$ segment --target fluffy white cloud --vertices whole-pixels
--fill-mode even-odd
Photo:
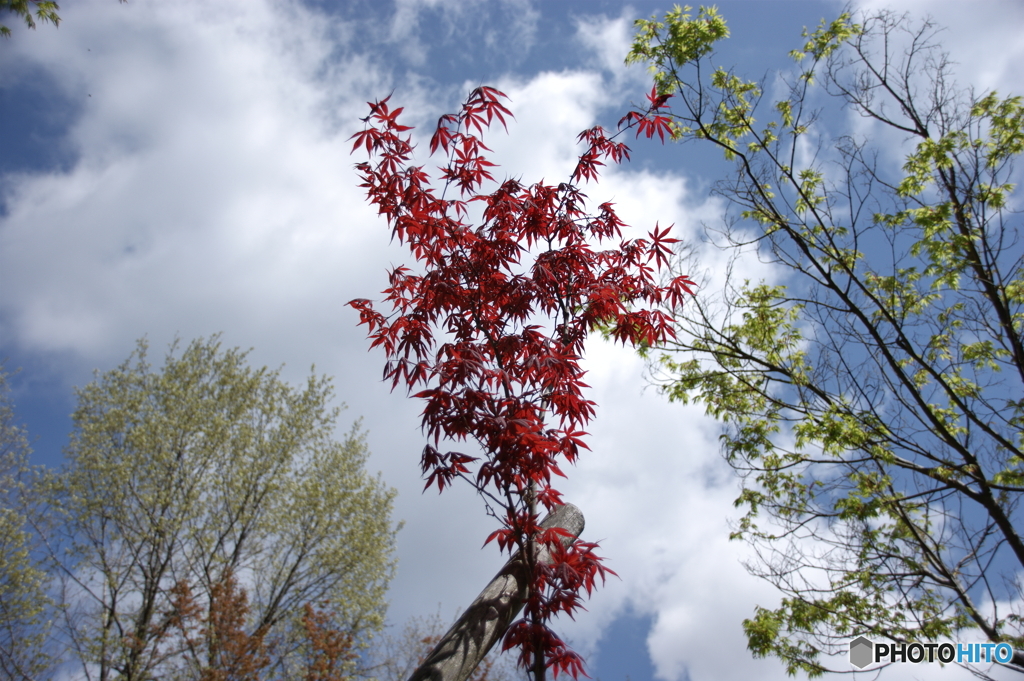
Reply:
[[[625,5],[617,18],[610,18],[604,15],[592,16],[580,16],[577,20],[577,40],[586,48],[594,53],[602,69],[611,74],[616,85],[626,81],[633,85],[637,85],[649,88],[647,70],[641,65],[626,66],[624,60],[632,45],[633,35],[633,22],[637,17],[637,13],[631,5]]]

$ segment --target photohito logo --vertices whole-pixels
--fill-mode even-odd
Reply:
[[[875,643],[860,635],[850,642],[849,658],[851,663],[860,670],[872,663],[887,662],[908,662],[912,663],[931,662],[983,663],[988,662],[1008,663],[1013,658],[1013,648],[1007,643],[888,643]]]

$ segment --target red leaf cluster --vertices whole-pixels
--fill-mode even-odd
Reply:
[[[509,552],[519,548],[532,557],[538,545],[548,544],[555,558],[548,566],[531,560],[532,581],[524,618],[510,628],[504,647],[520,645],[523,664],[542,654],[547,667],[578,677],[583,663],[545,624],[551,616],[580,608],[580,590],[591,592],[596,578],[609,572],[592,551],[595,545],[577,542],[564,550],[557,530],[540,530],[539,514],[562,502],[551,475],[564,476],[559,461],[574,462],[584,444],[584,428],[594,414],[594,403],[584,397],[581,361],[588,333],[601,327],[622,343],[656,345],[673,336],[671,318],[658,308],[681,303],[694,284],[684,276],[660,286],[655,276],[671,255],[670,228],[655,227],[647,239],[621,240],[622,222],[607,201],[588,213],[587,198],[576,183],[597,180],[600,166],[629,158],[629,147],[613,138],[632,127],[649,137],[670,133],[668,118],[657,114],[668,98],[651,93],[647,111],[628,113],[611,139],[600,126],[579,134],[585,148],[568,183],[526,185],[515,179],[495,182],[480,134],[496,120],[504,126],[511,113],[501,102],[508,97],[490,86],[475,89],[457,113],[441,116],[430,141],[430,154],[444,153],[445,163],[438,167],[439,192],[422,166],[411,164],[413,145],[388,98],[372,104],[363,130],[354,135],[353,151],[364,148],[371,159],[356,165],[369,199],[423,268],[422,275],[402,266],[392,269],[384,295],[392,313],[386,317],[367,299],[352,300],[374,348],[381,345],[387,354],[383,377],[425,401],[421,424],[433,444],[427,444],[420,459],[427,485],[443,490],[458,476],[470,482],[491,503],[504,508],[504,527],[487,537]],[[480,459],[456,452],[440,453],[436,447],[442,439],[476,441],[486,455]],[[470,202],[479,202],[483,212],[477,225],[467,219]],[[485,181],[497,184],[489,194],[482,190]],[[600,248],[615,238],[618,247]]]

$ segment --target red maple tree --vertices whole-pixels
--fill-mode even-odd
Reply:
[[[584,371],[579,367],[588,333],[600,327],[625,344],[657,345],[673,335],[670,318],[659,307],[680,305],[694,283],[681,275],[662,285],[655,276],[671,255],[669,229],[655,227],[647,239],[620,240],[616,248],[598,250],[608,240],[620,239],[623,224],[608,201],[588,213],[580,182],[597,181],[599,166],[629,158],[629,148],[614,138],[631,128],[647,136],[671,134],[667,117],[659,114],[669,97],[651,92],[646,110],[629,112],[611,137],[599,126],[578,135],[586,147],[567,183],[526,185],[515,179],[495,182],[481,137],[485,128],[512,115],[500,101],[508,97],[492,87],[475,88],[457,114],[442,115],[430,141],[430,154],[445,153],[437,189],[423,166],[412,164],[411,128],[397,122],[403,108],[389,108],[389,97],[371,104],[364,129],[354,135],[353,152],[363,146],[373,161],[356,164],[369,198],[422,267],[421,275],[402,265],[391,270],[385,300],[393,309],[386,318],[366,299],[353,300],[374,347],[382,346],[387,354],[384,376],[425,401],[421,424],[429,439],[420,460],[428,488],[435,483],[440,492],[458,476],[473,485],[502,526],[487,538],[510,552],[518,548],[527,559],[530,582],[522,617],[507,630],[502,647],[520,646],[520,661],[540,681],[547,667],[579,677],[583,662],[547,624],[560,611],[572,615],[581,605],[581,591],[592,592],[596,578],[612,571],[602,565],[594,544],[578,541],[563,549],[564,529],[540,529],[540,514],[562,502],[551,475],[564,476],[560,462],[576,462],[595,404],[582,395]],[[478,442],[483,456],[437,450],[441,440]],[[555,558],[547,565],[531,560],[538,545],[548,544]],[[474,201],[483,208],[480,220],[468,217]],[[498,185],[490,194],[481,190],[486,181]]]

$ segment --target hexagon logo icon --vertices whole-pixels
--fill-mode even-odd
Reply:
[[[873,643],[868,639],[862,636],[859,636],[850,642],[849,656],[850,662],[859,669],[862,669],[872,662],[873,654]]]

